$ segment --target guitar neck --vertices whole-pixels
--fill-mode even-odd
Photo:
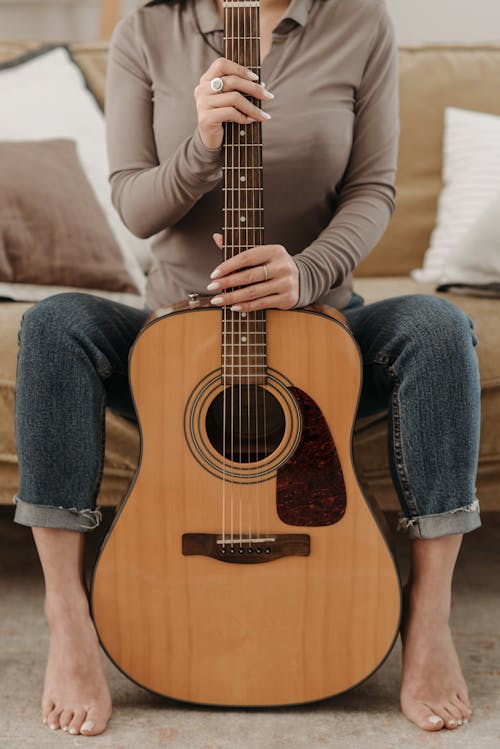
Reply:
[[[226,122],[223,146],[224,156],[224,239],[225,257],[229,258],[250,247],[264,243],[263,228],[263,195],[262,132],[261,121],[243,125],[235,122]],[[224,39],[225,57],[250,69],[260,76],[260,26],[259,22],[260,4],[257,0],[224,0]],[[260,107],[260,100],[253,97],[247,97],[254,104]]]

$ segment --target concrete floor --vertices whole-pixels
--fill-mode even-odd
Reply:
[[[96,738],[76,737],[60,732],[52,733],[41,722],[39,706],[48,640],[47,628],[42,614],[43,584],[30,530],[11,523],[12,509],[3,507],[0,512],[0,745],[2,749],[94,746],[99,749],[125,749],[167,747],[174,749],[317,749],[325,747],[340,749],[400,749],[453,747],[459,749],[500,749],[500,513],[483,514],[483,527],[466,538],[456,572],[453,617],[455,637],[471,696],[474,712],[471,723],[454,731],[429,734],[420,731],[402,717],[397,706],[401,653],[398,643],[388,660],[368,682],[341,697],[302,707],[253,711],[198,708],[158,698],[131,683],[107,661],[106,668],[114,701],[113,717],[106,733]],[[89,537],[88,563],[91,568],[98,544],[112,517],[110,510],[102,527]],[[395,535],[396,554],[404,578],[408,564],[406,539]],[[395,515],[389,515],[391,526],[395,524]]]

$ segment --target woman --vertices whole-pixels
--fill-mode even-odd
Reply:
[[[394,183],[398,138],[397,47],[383,0],[260,0],[262,74],[275,96],[255,81],[255,74],[223,56],[223,0],[164,0],[137,9],[118,24],[112,37],[107,76],[106,113],[112,199],[125,224],[139,237],[155,236],[153,269],[149,273],[145,308],[141,310],[77,292],[56,295],[29,309],[21,325],[16,404],[16,425],[20,472],[15,521],[32,527],[46,582],[45,611],[52,634],[42,704],[43,719],[49,727],[92,736],[104,732],[111,713],[111,700],[89,611],[83,576],[84,535],[101,521],[95,502],[101,482],[104,444],[103,422],[106,404],[134,419],[127,378],[128,352],[151,309],[186,298],[187,292],[214,293],[213,304],[244,311],[274,307],[289,309],[320,300],[344,310],[363,355],[364,381],[359,416],[389,409],[391,470],[402,508],[401,527],[411,539],[412,571],[405,604],[401,706],[405,715],[425,731],[456,728],[471,717],[470,701],[448,625],[453,570],[463,535],[481,525],[475,487],[480,421],[480,391],[473,321],[451,303],[429,295],[405,295],[368,305],[352,291],[351,272],[379,241],[394,209]],[[223,123],[238,122],[242,130],[256,121],[263,122],[266,245],[254,247],[234,259],[221,263],[221,189]],[[244,95],[262,100],[271,117]],[[222,78],[222,91],[211,88],[213,78]]]

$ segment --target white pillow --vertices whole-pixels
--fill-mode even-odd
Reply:
[[[465,233],[458,243],[451,262],[443,273],[443,283],[483,284],[500,283],[500,191],[479,218]]]
[[[125,266],[138,289],[139,298],[135,303],[142,305],[146,278],[136,255],[137,247],[146,241],[134,236],[123,223],[111,202],[105,136],[105,124],[104,117],[93,95],[88,89],[82,72],[72,60],[66,48],[62,46],[52,49],[25,61],[0,69],[0,98],[1,106],[0,129],[0,140],[41,140],[60,137],[74,139],[77,144],[77,151],[84,171],[106,216],[108,223],[122,251]],[[34,287],[33,300],[30,294],[30,286],[13,290],[12,298],[19,298],[20,293],[26,301],[39,300],[40,293],[50,295],[50,288]],[[114,293],[112,297],[129,303],[134,295],[126,294],[121,297]],[[0,284],[0,295],[8,296],[6,288],[16,284]],[[100,296],[109,296],[108,292],[99,291]]]
[[[411,275],[417,281],[443,283],[451,278],[459,243],[500,191],[500,117],[484,113],[448,108],[445,112],[443,175],[444,185],[440,195],[436,225],[431,237],[430,246],[424,257],[423,268],[412,270]]]

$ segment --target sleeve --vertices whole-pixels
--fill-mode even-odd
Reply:
[[[222,178],[223,148],[213,149],[206,146],[197,127],[194,132],[183,140],[169,158],[160,164],[154,139],[152,90],[145,57],[135,30],[133,13],[121,20],[114,29],[110,43],[106,79],[105,106],[106,138],[112,203],[126,226],[137,237],[147,238],[180,220],[204,194],[210,191]]]
[[[331,221],[313,242],[293,257],[299,271],[299,299],[295,307],[305,306],[317,300],[330,289],[341,285],[346,277],[372,250],[385,232],[395,208],[395,181],[400,124],[399,115],[398,51],[392,22],[384,5],[361,81],[355,94],[353,143],[349,161],[341,184],[335,213]]]

